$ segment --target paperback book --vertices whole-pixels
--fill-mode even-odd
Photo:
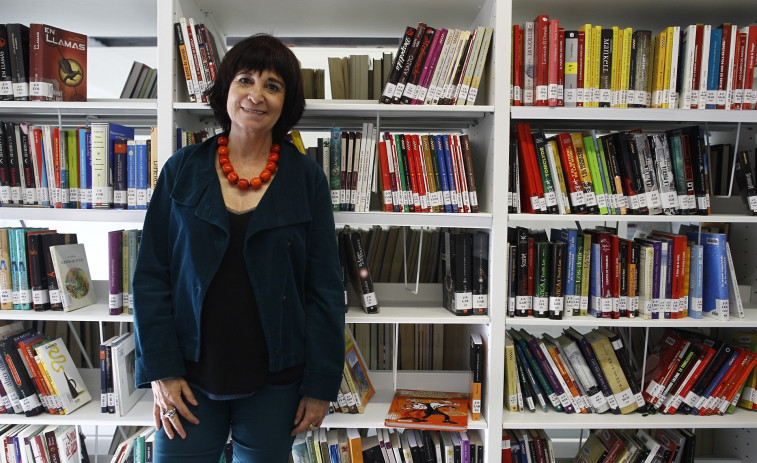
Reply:
[[[469,398],[467,393],[398,389],[395,393],[385,421],[386,427],[414,428],[430,430],[455,430],[462,431],[467,428],[468,418]]]

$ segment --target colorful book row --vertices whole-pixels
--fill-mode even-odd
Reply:
[[[141,230],[131,229],[129,230],[117,230],[108,232],[108,278],[109,282],[108,305],[110,315],[118,315],[122,313],[133,313],[133,304],[131,283],[133,276],[141,235]]]
[[[195,24],[194,19],[182,17],[174,25],[175,41],[178,54],[178,61],[182,68],[189,96],[190,102],[207,102],[205,92],[216,79],[216,73],[221,60],[214,35],[206,25],[202,23]]]
[[[752,411],[754,404],[754,368],[757,363],[757,339],[754,334],[737,333],[731,342],[706,337],[702,334],[680,330],[665,330],[646,362],[647,367],[642,384],[636,364],[640,359],[632,358],[625,338],[618,332],[601,327],[583,334],[572,328],[565,328],[562,335],[555,337],[548,334],[536,337],[523,330],[508,329],[506,336],[506,382],[505,393],[506,407],[510,412],[553,408],[557,411],[572,414],[600,413],[627,414],[635,412],[672,414],[679,413],[705,416],[732,413],[737,405]]]
[[[744,311],[725,234],[688,231],[682,226],[680,234],[657,231],[630,240],[619,237],[612,228],[600,227],[580,231],[573,229],[552,229],[549,238],[544,230],[529,230],[523,227],[510,228],[508,232],[510,269],[508,292],[508,315],[518,317],[532,316],[542,318],[560,319],[565,316],[590,315],[599,318],[677,319],[686,317],[699,318],[706,316],[727,321],[731,313],[743,318]]]
[[[33,458],[33,461],[54,461],[68,463],[79,463],[87,460],[87,450],[84,444],[85,440],[83,435],[78,433],[76,426],[71,425],[7,424],[0,427],[0,440],[8,451],[3,453],[6,460],[10,462],[23,461],[22,458]]]
[[[89,209],[93,208],[146,209],[157,177],[157,155],[155,151],[157,131],[154,127],[149,137],[135,139],[134,129],[113,123],[92,123],[90,127],[63,130],[52,126],[36,126],[25,123],[7,123],[0,123],[0,204],[7,205]]]
[[[416,28],[408,26],[397,50],[389,77],[378,102],[388,104],[471,105],[475,104],[493,33],[493,28],[481,26],[472,31],[455,29],[435,28],[420,22]]]
[[[540,128],[533,128],[527,123],[516,123],[511,140],[510,187],[508,193],[508,208],[510,212],[572,214],[663,214],[668,215],[689,214],[708,215],[710,211],[710,182],[709,161],[703,133],[698,126],[686,127],[661,133],[617,132],[599,136],[594,132],[561,132],[549,137]],[[747,203],[755,203],[755,207],[747,207],[747,212],[753,215],[757,207],[757,193],[754,189],[753,172],[746,153],[739,158],[745,159],[744,169],[737,169],[737,175],[753,186]],[[745,182],[744,195],[748,192]]]
[[[102,413],[115,414],[122,417],[129,412],[144,394],[145,390],[135,388],[134,361],[135,340],[133,331],[110,337],[100,344],[99,353],[100,381],[100,408]]]
[[[689,429],[667,429],[649,430],[615,430],[609,429],[592,431],[583,443],[574,459],[575,462],[586,463],[611,462],[642,463],[649,461],[658,461],[672,463],[695,463],[695,453],[696,435]]]
[[[565,30],[557,19],[539,14],[535,19],[513,27],[511,104],[517,106],[618,107],[749,110],[755,108],[757,94],[754,90],[754,72],[757,37],[757,26],[739,27],[727,22],[718,26],[699,24],[667,27],[657,34],[647,30],[586,24],[575,30]]]

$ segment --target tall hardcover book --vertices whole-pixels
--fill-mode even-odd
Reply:
[[[16,23],[6,24],[10,51],[10,60],[13,91],[14,100],[29,101],[29,27],[25,25]]]
[[[87,36],[82,34],[43,24],[30,24],[30,31],[30,96],[33,101],[87,101]]]

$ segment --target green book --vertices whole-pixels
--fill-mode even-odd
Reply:
[[[604,215],[611,213],[608,207],[608,199],[606,193],[605,184],[596,151],[593,139],[590,135],[583,135],[584,149],[586,156],[590,175],[599,208],[599,214]]]

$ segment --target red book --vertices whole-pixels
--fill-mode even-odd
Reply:
[[[29,151],[36,160],[36,170],[35,174],[37,179],[37,186],[42,187],[41,179],[47,177],[47,172],[43,168],[43,161],[44,155],[42,143],[42,139],[43,137],[41,128],[30,126],[32,133],[29,139]],[[49,179],[47,191],[41,194],[37,201],[49,201],[49,192],[50,191],[49,184],[52,183],[52,179]]]
[[[666,332],[663,336],[660,343],[660,351],[651,355],[647,360],[647,368],[651,370],[645,377],[649,379],[642,393],[644,400],[656,409],[660,401],[662,393],[673,376],[681,360],[690,346],[690,342],[670,332]]]
[[[62,208],[62,202],[68,202],[68,198],[64,201],[61,196],[63,192],[61,182],[61,158],[60,135],[60,131],[59,127],[53,127],[52,140],[53,145],[52,149],[54,173],[55,177],[55,188],[57,192],[55,196],[55,201],[54,208]],[[67,162],[64,158],[63,162]]]
[[[583,189],[575,151],[570,133],[565,132],[557,135],[557,139],[560,153],[560,158],[565,175],[566,187],[570,198],[571,210],[575,213],[586,213],[585,201],[583,197]]]
[[[513,25],[512,46],[512,90],[511,97],[513,106],[520,106],[523,104],[522,97],[523,75],[523,68],[522,47],[523,33],[519,24]]]
[[[710,394],[710,398],[699,411],[699,415],[704,416],[713,414],[723,398],[727,388],[735,382],[741,371],[747,367],[751,360],[750,351],[734,345],[734,350],[738,352],[738,356],[730,368]]]
[[[415,165],[415,175],[421,209],[419,212],[430,212],[430,207],[427,194],[426,181],[426,174],[420,148],[420,141],[418,135],[409,135],[410,143],[411,148]]]
[[[608,272],[602,272],[609,274],[611,296],[612,300],[612,307],[611,318],[615,319],[619,319],[620,281],[621,270],[620,270],[619,247],[619,236],[612,234],[609,237],[610,248]],[[601,246],[599,251],[602,251]]]
[[[548,106],[549,66],[549,17],[546,15],[538,15],[534,22],[535,32],[535,48],[534,71],[534,106]]]
[[[727,410],[730,403],[757,363],[757,353],[744,348],[743,357],[741,355],[734,366],[724,380],[722,390],[718,392],[716,387],[713,396],[719,398],[719,402],[714,405],[711,409],[707,410],[708,415],[717,413],[721,415]]]
[[[548,24],[548,89],[548,106],[558,106],[558,87],[559,55],[560,44],[559,37],[559,21],[556,19],[551,19]]]
[[[673,249],[668,249],[668,259],[673,258],[673,270],[671,294],[674,309],[671,313],[671,318],[682,318],[684,308],[682,298],[684,294],[685,275],[684,260],[687,244],[687,238],[682,235],[678,235],[656,231],[651,235],[671,239],[673,244]]]
[[[736,53],[733,66],[734,70],[731,81],[732,83],[732,103],[730,109],[739,110],[741,109],[743,101],[743,96],[744,80],[746,72],[746,57],[747,35],[745,32],[737,32]]]
[[[31,100],[40,101],[87,101],[87,35],[69,31],[43,24],[30,24],[29,71],[30,95]]]
[[[746,68],[744,80],[744,102],[741,109],[750,110],[755,100],[753,84],[755,61],[757,58],[757,25],[752,25],[745,28],[748,32],[746,51]]]
[[[577,86],[576,107],[584,107],[585,67],[585,53],[586,35],[585,31],[579,30],[578,32],[577,77]]]
[[[501,450],[502,454],[501,461],[503,463],[513,463],[512,456],[511,444],[510,440],[510,436],[507,430],[504,430],[502,434],[502,439]]]
[[[381,172],[382,197],[384,205],[384,210],[387,212],[393,212],[392,188],[392,184],[389,167],[389,162],[387,150],[387,141],[378,141],[379,161]]]
[[[694,40],[694,61],[692,69],[692,81],[691,85],[692,97],[692,101],[690,105],[690,109],[697,109],[699,100],[700,75],[701,61],[703,49],[702,48],[704,29],[703,24],[696,24],[696,32]]]
[[[727,86],[729,73],[730,69],[728,65],[730,57],[731,43],[732,38],[731,35],[732,28],[730,23],[725,23],[718,27],[722,29],[721,55],[719,67],[719,72],[717,98],[716,105],[717,109],[726,109],[727,93]]]
[[[597,430],[595,434],[599,439],[607,450],[607,454],[603,461],[610,462],[614,462],[625,448],[626,446],[625,442],[617,436],[617,434],[611,429]]]
[[[461,198],[461,203],[459,206],[459,212],[470,213],[470,202],[468,192],[467,180],[465,174],[464,162],[459,137],[458,135],[450,135],[450,145],[452,149],[453,159],[453,166],[455,174],[455,181],[458,186],[458,197]]]
[[[445,41],[448,33],[448,29],[438,29],[434,35],[434,39],[423,67],[415,97],[412,101],[412,104],[424,104],[428,89],[438,62]]]
[[[676,389],[670,397],[663,405],[662,412],[670,414],[674,414],[680,406],[691,390],[693,386],[699,378],[704,370],[715,355],[715,349],[702,343],[697,343],[701,353],[693,366],[689,371],[687,376]]]
[[[519,174],[521,182],[521,204],[524,213],[535,213],[539,212],[539,200],[538,187],[542,182],[536,180],[534,174],[538,172],[535,167],[535,155],[532,161],[528,145],[533,143],[530,131],[530,125],[527,123],[516,123],[518,146],[518,160]]]

